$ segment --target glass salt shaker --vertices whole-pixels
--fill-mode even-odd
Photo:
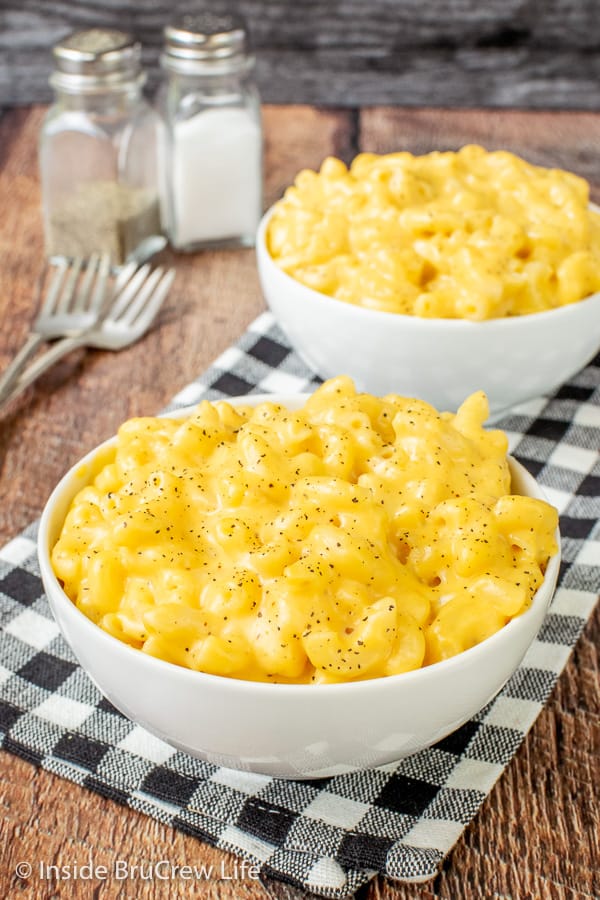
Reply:
[[[161,196],[163,223],[172,246],[184,252],[217,247],[253,246],[262,210],[262,134],[259,96],[252,78],[254,59],[248,52],[248,32],[243,19],[236,15],[199,14],[184,15],[165,28],[165,48],[160,61],[167,75],[158,96],[158,105],[164,124],[161,169]]]
[[[48,111],[40,137],[40,164],[46,247],[50,259],[88,257],[94,252],[108,252],[114,265],[149,256],[165,245],[166,239],[161,235],[157,161],[160,119],[142,95],[144,76],[141,69],[141,46],[130,35],[116,30],[92,29],[71,34],[54,47],[55,70],[49,80],[55,92],[55,103]]]

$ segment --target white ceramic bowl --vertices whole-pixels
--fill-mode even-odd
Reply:
[[[310,368],[325,378],[341,374],[351,375],[359,389],[378,395],[392,392],[426,400],[439,409],[455,411],[469,393],[482,389],[488,396],[491,413],[495,417],[508,408],[533,397],[553,391],[588,362],[600,348],[600,293],[583,301],[546,312],[477,322],[455,319],[431,319],[372,310],[343,302],[306,287],[282,271],[269,254],[266,243],[266,229],[274,208],[265,214],[258,230],[256,244],[258,270],[263,293],[267,303],[292,345]]]
[[[79,611],[66,595],[54,575],[49,555],[58,537],[69,505],[77,492],[90,481],[98,467],[99,454],[110,441],[91,452],[65,475],[50,497],[41,518],[38,547],[42,578],[53,613],[62,633],[87,673],[103,694],[127,716],[176,748],[219,765],[289,778],[315,778],[391,762],[431,745],[460,726],[486,704],[500,689],[515,670],[542,623],[555,586],[560,554],[551,557],[544,580],[529,609],[484,642],[453,658],[413,672],[355,683],[326,685],[293,685],[250,682],[195,672],[149,656],[110,636]],[[538,498],[543,496],[534,479],[516,462],[511,461],[514,491]],[[293,408],[301,405],[302,396],[268,396]],[[255,404],[265,397],[242,397],[238,402]],[[177,416],[189,414],[184,409]]]

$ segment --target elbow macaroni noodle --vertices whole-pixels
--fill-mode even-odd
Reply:
[[[148,654],[200,671],[250,680],[305,683],[339,682],[401,673],[442,660],[481,642],[525,609],[542,581],[547,561],[555,551],[556,510],[542,501],[511,494],[505,434],[481,427],[488,413],[484,393],[469,396],[456,414],[440,413],[422,401],[391,395],[381,399],[357,392],[346,376],[328,380],[296,412],[272,402],[235,408],[226,402],[203,402],[189,419],[139,418],[126,422],[92,483],[75,497],[52,555],[54,570],[69,597],[87,617],[109,633]]]
[[[435,152],[419,157],[406,152],[383,155],[364,153],[356,157],[349,169],[338,159],[327,158],[318,173],[304,169],[276,206],[268,225],[267,245],[272,258],[285,272],[308,287],[341,300],[372,309],[426,317],[480,320],[533,313],[575,302],[600,290],[600,214],[589,208],[589,186],[583,179],[566,171],[537,167],[506,151],[486,152],[482,147],[470,145],[457,152]]]

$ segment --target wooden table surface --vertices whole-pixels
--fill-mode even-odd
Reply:
[[[80,350],[50,372],[0,417],[0,543],[4,543],[38,516],[53,485],[74,461],[117,428],[126,417],[155,413],[236,338],[264,306],[256,274],[253,250],[172,256],[179,273],[159,328],[138,344],[118,354]],[[600,708],[598,669],[599,612],[583,635],[548,704],[516,756],[434,880],[423,886],[405,886],[377,878],[359,892],[361,900],[416,898],[582,898],[600,896],[599,808]],[[23,882],[13,872],[19,860],[58,865],[93,863],[109,867],[119,858],[138,865],[167,858],[172,864],[234,865],[232,858],[139,813],[126,809],[3,752],[0,756],[0,895],[12,898],[166,898],[181,896],[235,898],[297,900],[304,894],[277,881],[213,881],[176,884],[167,882]],[[566,167],[590,179],[594,199],[600,202],[600,114],[415,110],[371,108],[360,111],[317,110],[309,107],[266,107],[266,204],[276,199],[301,167],[315,167],[330,153],[348,160],[359,150],[423,152],[435,148],[452,149],[470,141],[517,151],[536,163]],[[43,267],[36,146],[43,108],[6,111],[0,118],[0,371],[21,343],[35,309],[35,287]]]

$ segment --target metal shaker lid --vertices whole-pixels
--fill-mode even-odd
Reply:
[[[180,16],[164,28],[165,46],[162,61],[166,68],[182,72],[206,71],[206,66],[223,65],[218,67],[235,69],[248,64],[248,30],[244,19],[236,14],[220,14],[207,11],[196,14],[188,14]]]
[[[53,54],[56,68],[50,80],[53,86],[60,89],[86,92],[112,86],[124,85],[141,77],[141,44],[129,34],[118,30],[96,28],[72,33],[60,41],[53,49]]]

